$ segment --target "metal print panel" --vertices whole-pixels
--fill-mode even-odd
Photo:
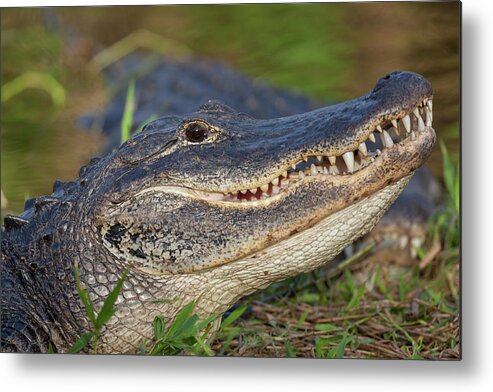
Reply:
[[[1,352],[326,358],[460,359],[459,182],[459,80],[460,4],[455,2],[278,4],[2,9],[2,149]]]

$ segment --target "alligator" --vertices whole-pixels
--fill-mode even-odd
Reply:
[[[117,301],[117,311],[101,332],[99,347],[101,353],[137,353],[143,341],[153,337],[153,318],[160,314],[171,321],[183,306],[194,301],[196,314],[202,318],[223,313],[242,297],[280,280],[313,270],[327,263],[355,240],[366,234],[384,214],[431,152],[436,138],[432,125],[432,87],[422,76],[409,72],[391,72],[380,79],[370,92],[356,99],[298,114],[278,118],[258,119],[216,101],[209,101],[191,113],[166,116],[151,122],[117,149],[81,168],[79,178],[67,183],[55,182],[52,194],[28,201],[21,216],[7,216],[2,231],[2,254],[1,341],[3,351],[46,352],[51,345],[59,352],[65,352],[78,337],[89,329],[89,322],[76,290],[74,263],[78,264],[81,282],[88,287],[97,310],[125,271],[128,275]],[[382,148],[376,148],[376,136],[381,139]]]
[[[295,92],[275,87],[257,80],[253,80],[220,61],[196,57],[174,58],[141,53],[134,53],[108,66],[102,71],[110,97],[108,103],[100,113],[83,115],[78,121],[83,128],[102,133],[105,141],[101,153],[107,153],[118,147],[121,141],[121,124],[129,80],[135,79],[135,104],[132,128],[137,129],[157,113],[179,115],[193,111],[210,97],[225,102],[237,110],[248,114],[256,118],[276,118],[305,112],[330,104],[317,102]],[[410,263],[416,263],[416,252],[426,239],[429,219],[441,203],[441,187],[428,168],[424,166],[419,169],[396,201],[372,231],[354,246],[345,250],[344,255],[351,257],[354,249],[362,250],[373,244],[373,253],[391,253],[395,259],[406,260]],[[382,150],[381,140],[377,139],[374,147]],[[338,261],[345,261],[342,257]]]

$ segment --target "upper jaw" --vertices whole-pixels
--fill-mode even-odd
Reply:
[[[203,191],[195,191],[196,197],[210,202],[227,203],[240,203],[245,206],[266,204],[278,199],[295,186],[314,177],[319,178],[325,177],[335,179],[352,176],[361,171],[368,171],[382,159],[381,155],[398,146],[416,144],[415,149],[424,151],[427,146],[420,146],[419,143],[430,143],[429,138],[422,138],[421,135],[432,132],[433,105],[431,97],[424,99],[409,111],[401,111],[393,115],[383,115],[374,126],[363,132],[360,139],[347,150],[340,150],[338,154],[329,154],[322,151],[316,154],[305,154],[286,161],[282,169],[269,178],[244,186],[233,188],[226,192]],[[406,174],[412,171],[424,161],[424,157],[418,155],[418,161],[414,164],[409,164],[409,169]],[[402,148],[401,153],[406,155],[406,150]]]
[[[367,169],[379,158],[379,151],[392,148],[393,144],[411,141],[416,135],[432,125],[432,87],[420,76],[408,73],[398,73],[388,80],[383,77],[369,94],[350,101],[294,116],[268,120],[239,117],[232,111],[218,118],[217,113],[199,112],[201,118],[217,128],[222,128],[228,136],[219,143],[200,146],[192,146],[176,149],[170,154],[151,161],[144,169],[139,168],[143,175],[134,170],[122,181],[124,185],[112,200],[119,201],[128,193],[128,180],[135,182],[134,189],[138,192],[154,187],[163,187],[183,188],[184,193],[192,193],[209,202],[235,203],[258,202],[278,196],[300,177],[321,176],[345,177]]]

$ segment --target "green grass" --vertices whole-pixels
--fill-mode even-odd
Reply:
[[[101,331],[104,326],[111,318],[117,310],[115,306],[115,303],[119,295],[129,270],[125,271],[115,286],[106,298],[99,312],[96,314],[88,289],[83,286],[80,279],[78,268],[78,263],[75,263],[74,268],[77,290],[81,301],[83,305],[89,322],[91,326],[91,330],[81,335],[77,341],[69,348],[68,353],[77,353],[84,349],[88,344],[92,342],[92,352],[96,354]]]
[[[128,87],[127,92],[124,110],[121,123],[121,143],[123,143],[129,139],[133,135],[139,132],[150,122],[156,119],[157,117],[154,113],[141,124],[134,129],[134,117],[136,101],[135,96],[135,81],[131,80]]]
[[[385,264],[366,265],[372,249],[340,265],[335,271],[320,270],[277,283],[262,292],[248,298],[247,302],[224,319],[213,341],[201,333],[207,328],[196,316],[190,303],[175,320],[155,319],[153,340],[143,343],[144,354],[240,355],[263,356],[400,358],[457,358],[459,340],[459,208],[460,200],[458,168],[442,145],[446,201],[443,209],[433,216],[428,241],[418,253],[421,263],[429,258],[429,263],[398,269]],[[270,5],[259,7],[253,5],[237,7],[192,7],[186,16],[183,7],[166,8],[184,17],[157,18],[163,34],[172,42],[179,41],[196,55],[225,59],[248,74],[282,87],[294,87],[314,98],[335,100],[348,98],[346,87],[358,63],[359,46],[343,16],[349,11],[341,6]],[[69,165],[49,160],[57,155],[56,145],[60,143],[54,131],[66,132],[67,122],[56,118],[79,103],[66,100],[54,80],[61,85],[68,99],[95,84],[92,78],[79,78],[67,61],[75,56],[62,56],[65,51],[63,37],[38,26],[2,29],[2,47],[5,53],[1,78],[12,85],[3,84],[4,115],[2,119],[2,172],[3,188],[15,212],[21,211],[25,192],[34,196],[51,192],[51,182],[58,169]],[[81,349],[97,352],[99,336],[103,323],[115,310],[111,302],[97,313],[86,291],[79,282],[81,299],[86,308],[91,327],[78,343]],[[135,90],[131,82],[127,91],[127,103],[121,133],[122,143],[144,127],[134,123]],[[156,52],[170,51],[160,39],[140,34],[131,36],[136,44],[150,44]],[[100,68],[123,54],[121,44],[95,58]],[[455,121],[438,127],[441,136],[452,142],[457,140],[458,129]],[[33,72],[50,76],[40,83],[21,75]],[[125,24],[108,25],[106,33]],[[83,12],[106,12],[102,9],[89,9]],[[120,31],[114,38],[126,36]],[[457,151],[450,150],[453,159]],[[403,50],[410,42],[403,42]]]

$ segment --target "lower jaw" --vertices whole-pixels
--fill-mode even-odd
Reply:
[[[362,200],[353,204],[346,208],[328,216],[312,226],[288,238],[243,258],[202,273],[208,283],[212,284],[211,291],[217,282],[221,288],[220,298],[211,298],[211,303],[203,303],[199,305],[201,309],[206,309],[210,306],[216,307],[218,303],[224,302],[222,307],[226,308],[243,296],[264,288],[274,282],[316,269],[330,261],[352,242],[368,233],[375,225],[395,200],[410,180],[411,174],[390,185]],[[228,283],[224,283],[226,276]]]

